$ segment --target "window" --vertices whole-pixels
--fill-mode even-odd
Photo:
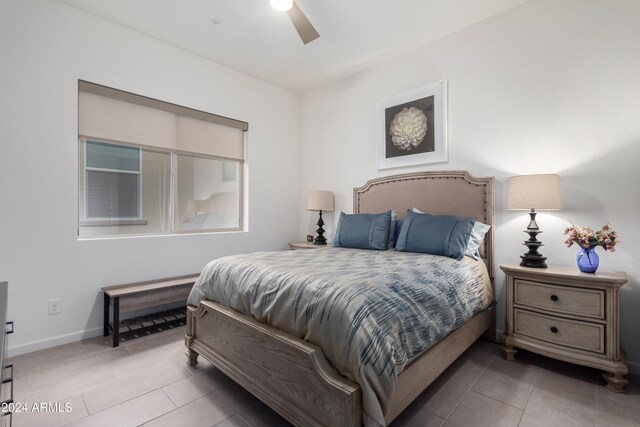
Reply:
[[[115,220],[141,218],[140,201],[141,149],[137,148],[104,143],[95,141],[85,141],[85,183],[86,187],[85,214],[85,219]]]
[[[79,196],[79,227],[78,232],[80,237],[97,237],[102,236],[170,233],[170,204],[171,154],[127,145],[81,138],[79,143],[80,163]]]
[[[205,229],[236,229],[240,227],[240,183],[238,179],[239,175],[240,163],[236,161],[201,158],[188,155],[177,155],[177,202],[176,229],[182,231]]]
[[[241,230],[243,226],[244,131],[247,127],[246,123],[232,120],[84,82],[79,82],[79,210],[78,237],[88,237]]]

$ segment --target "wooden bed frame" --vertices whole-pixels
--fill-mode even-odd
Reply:
[[[196,365],[198,354],[202,356],[239,384],[296,426],[360,426],[362,422],[362,404],[360,387],[337,373],[325,358],[321,348],[215,302],[204,299],[197,307],[189,305],[187,313],[187,334],[185,338],[187,361],[188,365]],[[415,207],[428,213],[473,216],[478,220],[492,226],[480,249],[481,256],[487,265],[493,287],[493,274],[494,178],[477,178],[464,171],[427,172],[389,176],[368,181],[363,187],[354,189],[354,213],[373,213],[396,209],[401,220],[406,210]],[[399,375],[394,393],[385,413],[385,421],[388,425],[430,384],[477,339],[484,334],[495,341],[495,311],[491,308],[480,313],[418,357]]]

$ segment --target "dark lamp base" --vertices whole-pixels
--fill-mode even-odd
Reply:
[[[542,256],[538,257],[535,257],[524,255],[521,256],[522,262],[521,260],[520,266],[532,268],[549,268],[545,262],[547,258]]]
[[[324,222],[322,216],[322,211],[319,211],[319,221],[317,222],[318,228],[316,231],[318,234],[315,239],[314,242],[315,245],[327,245],[327,243],[326,239],[323,235],[325,231],[323,228]]]
[[[521,256],[522,262],[521,260],[520,266],[532,268],[547,268],[546,259],[548,259],[538,252],[539,247],[543,246],[542,242],[537,239],[537,235],[541,233],[535,219],[536,213],[533,208],[530,213],[530,222],[525,233],[529,234],[529,239],[522,243],[529,249],[525,254]]]
[[[320,236],[316,237],[313,243],[315,244],[313,245],[327,245],[326,237],[325,239],[323,236]],[[319,238],[322,237],[322,239]]]

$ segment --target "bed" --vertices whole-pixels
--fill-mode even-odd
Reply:
[[[212,300],[199,298],[197,304],[188,306],[186,343],[188,364],[196,364],[198,355],[203,356],[230,377],[295,425],[352,426],[382,424],[388,424],[408,406],[433,380],[477,339],[484,334],[495,339],[495,313],[491,307],[476,313],[426,350],[404,360],[403,368],[394,378],[393,386],[384,399],[383,413],[373,421],[370,414],[363,420],[363,408],[371,407],[371,391],[368,382],[350,380],[339,374],[337,370],[344,372],[340,363],[329,361],[325,354],[333,355],[329,347],[322,348],[293,334],[270,325],[279,323],[264,317],[269,324],[260,322],[253,317],[242,313],[242,304],[235,310]],[[463,171],[448,172],[429,172],[399,175],[371,180],[362,187],[354,189],[354,213],[375,213],[396,209],[401,220],[405,211],[414,207],[431,213],[474,217],[485,224],[494,225],[493,178],[476,178]],[[493,275],[493,232],[489,231],[480,248],[481,262],[488,273],[492,289]],[[331,262],[340,262],[340,257],[354,256],[344,249],[324,250],[326,257],[337,257]],[[403,255],[385,251],[368,255],[405,262]],[[284,255],[263,253],[255,256],[267,264]],[[307,258],[321,255],[319,251],[305,251]]]

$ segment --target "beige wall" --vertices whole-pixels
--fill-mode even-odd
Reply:
[[[103,286],[200,272],[206,263],[220,256],[252,251],[282,249],[295,237],[299,218],[299,96],[56,1],[21,0],[0,2],[0,81],[4,82],[0,102],[0,194],[2,198],[0,213],[0,280],[9,280],[9,318],[15,321],[16,329],[10,340],[10,351],[15,354],[101,334]],[[77,94],[78,78],[149,97],[249,122],[247,145],[248,162],[246,213],[248,232],[77,240],[78,186],[78,99]],[[47,300],[61,297],[62,314],[48,317]]]
[[[562,230],[571,221],[596,227],[609,222],[621,235],[619,250],[612,254],[600,250],[601,269],[626,271],[630,282],[622,291],[622,342],[636,371],[640,366],[640,340],[636,339],[640,321],[640,255],[636,244],[640,239],[640,193],[637,189],[640,178],[640,107],[640,2],[633,0],[532,0],[525,4],[388,61],[303,95],[302,124],[302,193],[318,188],[335,192],[336,211],[352,212],[352,188],[374,177],[423,170],[466,169],[479,176],[497,177],[497,264],[519,262],[528,218],[524,213],[503,209],[508,177],[515,174],[560,173],[565,209],[558,212],[543,212],[537,216],[545,246],[541,249],[551,264],[575,265],[576,248],[566,249]],[[448,80],[449,158],[448,163],[380,171],[376,167],[376,101],[442,80]],[[313,232],[317,214],[305,212],[303,197],[298,208],[301,216],[300,236]],[[497,274],[500,329],[504,319],[503,274]],[[325,219],[331,224],[335,215],[328,214]],[[318,161],[319,148],[325,157]]]

